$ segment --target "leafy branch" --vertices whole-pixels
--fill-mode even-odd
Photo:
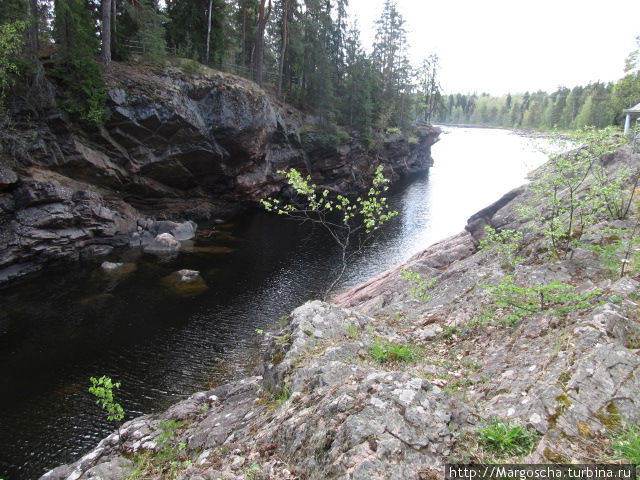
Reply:
[[[382,196],[388,189],[389,180],[383,176],[383,167],[378,165],[370,187],[365,195],[359,196],[354,200],[339,194],[334,197],[328,189],[321,189],[311,182],[311,176],[305,177],[295,169],[277,172],[285,176],[286,183],[292,188],[295,195],[286,203],[276,198],[267,198],[260,201],[265,210],[280,215],[285,215],[302,223],[308,222],[322,226],[326,230],[341,249],[341,269],[325,293],[325,299],[341,279],[354,256],[358,255],[380,227],[399,213],[391,209],[387,202],[387,198]]]

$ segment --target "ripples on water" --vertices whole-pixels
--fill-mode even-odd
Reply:
[[[0,477],[10,480],[30,479],[59,464],[75,460],[112,430],[88,393],[88,376],[108,375],[123,384],[117,395],[129,418],[158,410],[196,391],[245,373],[261,342],[254,329],[266,329],[305,300],[320,297],[339,263],[339,253],[328,237],[315,234],[281,218],[259,212],[248,215],[227,227],[226,234],[199,246],[222,246],[222,253],[188,252],[167,263],[131,250],[118,253],[118,259],[137,264],[135,272],[121,279],[111,279],[100,272],[97,264],[85,264],[49,272],[20,287],[0,291],[0,457]],[[527,139],[502,130],[473,129],[445,129],[440,142],[433,147],[434,166],[429,173],[400,184],[390,202],[401,213],[349,271],[341,287],[349,287],[401,262],[437,240],[462,230],[468,217],[522,182],[527,172],[544,161],[544,155],[535,152]],[[172,294],[162,285],[162,278],[181,268],[199,269],[210,290],[189,300]]]

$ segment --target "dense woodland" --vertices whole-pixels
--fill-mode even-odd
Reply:
[[[159,64],[180,57],[190,59],[192,72],[201,64],[250,78],[281,99],[317,116],[328,130],[335,130],[338,125],[353,128],[367,134],[414,125],[416,121],[477,124],[532,129],[570,129],[590,125],[601,127],[622,122],[622,110],[640,101],[640,70],[637,50],[629,55],[625,77],[614,84],[595,83],[570,89],[562,86],[552,93],[538,92],[493,97],[487,94],[441,95],[438,79],[438,56],[430,55],[417,65],[410,64],[404,22],[395,0],[386,0],[381,16],[377,21],[374,46],[362,47],[357,24],[347,17],[347,0],[167,0],[161,3],[157,0],[3,0],[0,10],[0,104],[15,98],[16,86],[27,85],[31,94],[44,84],[45,76],[57,85],[58,103],[73,116],[89,124],[99,124],[105,120],[104,106],[106,87],[100,71],[114,61]]]
[[[103,122],[104,84],[99,71],[112,61],[165,62],[178,57],[250,78],[282,99],[306,111],[314,113],[329,130],[339,125],[352,127],[367,134],[391,128],[405,128],[419,118],[428,121],[437,104],[439,89],[437,81],[437,56],[431,55],[415,68],[408,61],[404,20],[393,0],[387,0],[376,26],[376,39],[370,54],[366,52],[359,39],[358,27],[346,17],[347,0],[168,0],[162,4],[155,0],[5,0],[0,8],[0,36],[0,76],[3,80],[2,93],[6,98],[10,85],[20,77],[33,76],[38,57],[47,59],[47,75],[54,79],[62,93],[62,104],[67,111],[89,122]],[[2,47],[7,43],[22,45],[19,49]]]
[[[623,125],[623,110],[640,103],[640,37],[637,37],[638,49],[629,54],[625,67],[625,77],[614,83],[592,83],[586,86],[577,86],[573,88],[560,87],[552,93],[542,91],[520,94],[510,94],[498,97],[482,94],[466,94],[446,95],[437,111],[437,121],[448,123],[485,125],[540,130],[559,129],[563,130],[576,129],[588,126],[604,127],[610,125]]]

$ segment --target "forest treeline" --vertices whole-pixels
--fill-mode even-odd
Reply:
[[[623,110],[640,103],[640,37],[637,37],[638,49],[629,54],[625,67],[625,76],[617,82],[605,83],[591,83],[585,86],[577,86],[572,88],[560,87],[552,93],[542,91],[494,96],[487,94],[453,94],[444,96],[435,116],[436,121],[445,123],[470,124],[538,130],[558,129],[563,130],[579,129],[586,126],[605,127],[611,125],[623,126],[624,120]]]
[[[375,41],[371,49],[363,49],[357,24],[347,17],[347,0],[167,0],[161,4],[156,0],[3,0],[0,10],[0,81],[7,80],[0,94],[7,93],[10,84],[18,77],[32,75],[38,58],[47,57],[46,74],[55,80],[62,93],[62,104],[67,111],[88,122],[101,123],[106,89],[99,71],[113,60],[158,63],[175,56],[250,78],[287,102],[318,116],[320,123],[330,129],[338,125],[349,126],[366,133],[410,126],[418,119],[429,122],[440,100],[437,77],[438,57],[429,55],[417,67],[410,64],[404,20],[394,0],[386,0],[376,25]],[[20,51],[3,49],[5,41],[21,43]]]

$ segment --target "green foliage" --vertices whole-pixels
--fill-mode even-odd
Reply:
[[[544,311],[551,311],[558,316],[564,316],[573,311],[588,308],[592,305],[590,300],[601,293],[600,289],[584,293],[575,293],[575,287],[555,281],[545,285],[537,284],[532,287],[524,287],[516,284],[512,275],[506,275],[498,285],[482,285],[490,291],[490,295],[495,301],[495,305],[505,312],[503,318],[507,321],[515,323],[522,319]]]
[[[108,420],[118,424],[124,419],[125,413],[121,405],[115,401],[114,389],[119,389],[121,384],[118,382],[113,383],[112,379],[106,376],[99,377],[101,378],[90,377],[91,386],[88,391],[97,397],[96,403],[98,404],[106,411]]]
[[[280,407],[285,404],[290,397],[292,393],[292,391],[289,385],[283,383],[274,389],[267,387],[263,388],[266,394],[266,401],[270,410],[274,410]]]
[[[445,338],[452,338],[454,335],[463,338],[468,338],[481,333],[481,331],[490,326],[512,326],[512,322],[501,319],[496,319],[495,311],[495,307],[493,308],[485,308],[475,317],[468,321],[451,326],[447,326],[443,328],[442,335]]]
[[[176,441],[176,432],[186,426],[186,421],[166,420],[160,422],[158,426],[161,432],[157,439],[158,450],[157,459],[162,462],[174,462],[180,458],[187,445]]]
[[[285,204],[276,198],[261,199],[260,203],[266,211],[290,217],[301,222],[310,222],[320,225],[327,231],[342,250],[342,269],[327,291],[325,297],[332,290],[344,273],[349,262],[356,254],[360,253],[365,244],[371,240],[374,232],[396,215],[397,211],[391,210],[383,193],[387,191],[389,180],[383,176],[383,166],[378,166],[370,187],[365,195],[352,200],[342,195],[332,196],[328,189],[321,189],[311,182],[311,176],[304,177],[297,170],[279,171],[295,194],[291,201]]]
[[[524,456],[529,454],[533,450],[538,436],[533,432],[524,427],[495,420],[488,426],[478,431],[478,441],[481,445],[490,450],[498,457]]]
[[[623,110],[637,104],[640,99],[640,71],[634,69],[617,82],[606,84],[598,82],[572,88],[560,87],[552,93],[541,91],[509,94],[501,96],[491,96],[487,94],[453,94],[445,96],[436,111],[436,121],[447,123],[472,124],[501,127],[551,131],[556,129],[565,130],[576,129],[591,125],[600,128],[612,125],[621,125],[623,121]]]
[[[245,474],[246,480],[260,480],[265,478],[259,463],[254,461],[249,463],[246,469]]]
[[[485,239],[480,242],[480,249],[488,251],[495,251],[498,253],[502,266],[514,269],[517,264],[524,260],[517,255],[520,243],[523,237],[522,232],[506,229],[501,231],[497,231],[488,225],[485,228]]]
[[[434,278],[427,280],[423,280],[420,274],[410,269],[406,269],[401,271],[401,278],[407,281],[412,285],[409,290],[410,294],[415,298],[422,301],[427,301],[432,298],[427,294],[427,290],[433,287],[438,279]]]
[[[18,57],[24,46],[24,34],[27,24],[25,21],[14,21],[0,25],[0,106],[1,106],[9,89],[13,86],[14,82],[20,71],[19,68],[20,63]]]
[[[416,361],[420,355],[420,350],[416,347],[412,345],[395,343],[394,342],[376,341],[369,347],[372,358],[378,363],[382,364],[389,363],[411,363]]]
[[[560,257],[568,254],[571,250],[572,242],[579,239],[585,227],[595,222],[599,217],[607,212],[614,218],[624,218],[628,212],[633,192],[626,189],[627,174],[608,175],[604,168],[600,168],[598,163],[605,155],[613,152],[626,141],[612,128],[601,129],[587,128],[568,135],[555,134],[551,141],[553,149],[549,151],[550,161],[538,174],[531,184],[535,197],[535,205],[524,206],[521,212],[524,216],[530,216],[533,210],[541,220],[542,230],[554,255]],[[594,171],[594,182],[587,182],[587,177]],[[567,153],[568,148],[574,149]]]
[[[359,331],[357,326],[352,324],[347,324],[346,327],[347,333],[353,340],[357,339],[359,335]]]
[[[151,61],[159,61],[165,58],[167,46],[165,38],[165,31],[164,24],[168,22],[168,18],[161,14],[155,0],[144,0],[136,3],[125,3],[126,12],[130,18],[133,25],[132,31],[129,35],[129,40],[134,40],[141,49],[143,53],[144,58]]]
[[[640,464],[640,427],[633,425],[627,425],[616,435],[612,438],[612,447],[616,456],[616,460],[625,460],[632,464]]]
[[[61,105],[73,119],[78,119],[92,125],[102,125],[107,117],[104,107],[106,99],[106,85],[102,77],[101,66],[95,59],[99,49],[99,44],[95,30],[95,20],[83,0],[69,0],[64,2],[56,2],[54,30],[54,36],[58,45],[58,53],[53,72],[64,91]]]
[[[185,427],[187,422],[171,420],[160,421],[158,425],[160,432],[156,440],[158,449],[156,454],[146,451],[140,452],[133,456],[132,460],[134,464],[134,468],[126,478],[129,480],[139,480],[151,478],[160,478],[168,480],[173,480],[180,477],[184,470],[191,466],[192,462],[189,458],[187,452],[187,444],[177,441],[176,436],[177,431]]]
[[[614,279],[619,278],[627,274],[634,275],[640,272],[640,249],[637,248],[640,243],[640,237],[636,237],[637,231],[637,225],[633,231],[611,228],[602,231],[606,235],[599,244],[590,244],[582,242],[578,242],[577,244],[594,252],[599,255],[604,267]]]
[[[327,227],[339,244],[344,243],[335,234],[345,228],[350,235],[361,229],[369,233],[379,228],[398,213],[388,208],[387,199],[381,196],[389,188],[385,185],[390,181],[383,176],[383,166],[378,166],[372,184],[366,196],[357,198],[355,202],[342,195],[337,195],[335,200],[331,199],[328,190],[320,190],[316,185],[311,183],[311,176],[304,177],[295,169],[277,172],[286,176],[286,180],[298,196],[302,197],[303,204],[292,203],[281,206],[279,200],[271,198],[261,200],[261,204],[268,211],[283,215],[288,215],[294,217],[301,215],[306,219],[317,221]],[[327,214],[334,211],[340,214],[340,225],[334,225],[327,218]],[[313,213],[313,217],[308,216]]]

